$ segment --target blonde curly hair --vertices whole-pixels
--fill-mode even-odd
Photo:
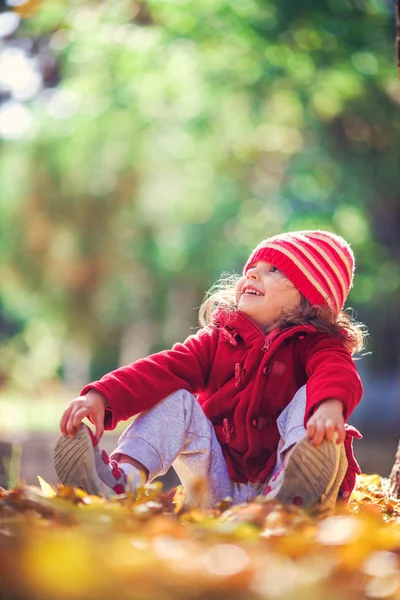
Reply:
[[[313,306],[302,294],[300,304],[290,311],[283,312],[278,318],[275,325],[283,330],[296,325],[313,325],[318,331],[322,331],[342,340],[345,346],[352,355],[361,352],[365,347],[368,334],[366,326],[362,323],[357,321],[351,309],[342,310],[337,316],[329,307]],[[242,275],[223,273],[220,279],[214,283],[206,295],[199,309],[199,322],[202,327],[208,327],[213,321],[213,316],[218,309],[223,309],[229,313],[237,310],[236,286]]]

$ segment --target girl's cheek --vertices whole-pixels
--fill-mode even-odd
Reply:
[[[288,279],[285,276],[282,281],[282,282],[286,289],[290,289],[297,290],[297,289],[293,283]]]
[[[238,303],[241,295],[243,286],[247,278],[243,277],[241,278],[240,278],[236,284],[235,289],[236,302]]]

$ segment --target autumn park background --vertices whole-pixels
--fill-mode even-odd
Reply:
[[[22,473],[31,484],[38,473],[51,476],[47,465],[60,414],[67,401],[78,394],[81,385],[111,369],[185,338],[197,325],[197,310],[205,292],[222,271],[239,271],[249,251],[262,238],[285,230],[315,227],[333,230],[350,240],[357,257],[356,281],[348,302],[371,330],[367,353],[358,363],[366,393],[352,420],[365,434],[356,451],[364,471],[388,474],[399,434],[400,226],[400,92],[394,55],[395,3],[383,0],[279,1],[236,0],[62,1],[0,2],[0,340],[0,441],[14,443],[14,477],[18,472],[22,448]]]
[[[362,600],[373,598],[400,600],[400,501],[388,493],[388,479],[400,434],[400,86],[395,56],[396,6],[392,0],[2,0],[0,4],[0,594],[1,600],[247,600]],[[370,330],[368,346],[357,364],[365,386],[364,399],[349,421],[365,434],[354,450],[364,472],[348,506],[327,519],[261,501],[233,508],[227,500],[210,515],[161,491],[156,484],[110,503],[66,487],[57,488],[51,457],[61,412],[84,384],[112,369],[182,340],[197,328],[197,310],[208,287],[224,272],[240,271],[249,251],[263,238],[290,229],[327,228],[349,239],[357,258],[355,282],[348,303]],[[101,443],[112,449],[118,431],[106,434]]]

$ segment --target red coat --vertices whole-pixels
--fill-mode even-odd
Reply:
[[[88,385],[82,391],[82,395],[90,389],[95,389],[106,397],[110,407],[106,412],[105,427],[112,430],[118,422],[150,408],[174,391],[183,388],[196,395],[207,417],[211,420],[224,453],[231,479],[237,482],[262,481],[270,474],[275,464],[279,436],[276,419],[302,385],[307,384],[307,403],[304,424],[322,401],[334,398],[343,401],[345,421],[362,397],[362,385],[351,356],[340,340],[309,325],[295,326],[277,333],[272,340],[245,313],[238,311],[231,313],[219,311],[214,324],[207,329],[202,329],[183,343],[175,344],[172,349],[154,354],[107,374],[99,381]],[[346,443],[349,467],[342,490],[351,491],[355,480],[355,474],[359,469],[352,453],[350,437]]]

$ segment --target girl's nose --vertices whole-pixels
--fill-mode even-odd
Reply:
[[[257,279],[259,276],[259,274],[256,266],[252,267],[251,267],[247,270],[246,275],[248,278],[252,278]]]

